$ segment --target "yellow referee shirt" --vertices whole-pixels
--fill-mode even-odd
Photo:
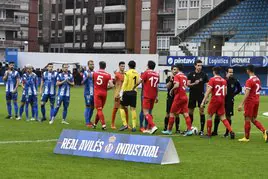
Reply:
[[[133,87],[139,82],[140,77],[138,73],[135,69],[131,69],[127,71],[124,76],[124,81],[122,86],[122,90],[125,91],[132,91]],[[137,91],[137,87],[135,90]]]

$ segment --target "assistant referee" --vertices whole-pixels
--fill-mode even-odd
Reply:
[[[195,70],[195,71],[189,73],[187,77],[188,79],[188,87],[190,88],[189,101],[188,106],[189,110],[189,114],[192,122],[193,124],[194,118],[194,110],[198,104],[200,116],[200,122],[201,128],[199,134],[200,135],[204,135],[205,118],[204,109],[200,108],[200,104],[201,104],[204,97],[204,86],[208,81],[208,75],[204,72],[202,70],[202,61],[200,60],[196,60],[194,64]]]
[[[120,100],[121,98],[120,105],[121,103],[120,109],[120,113],[123,124],[123,126],[118,130],[121,131],[128,129],[128,125],[126,119],[126,115],[125,111],[128,107],[129,105],[131,109],[132,123],[132,132],[135,132],[136,130],[137,116],[136,112],[137,94],[137,87],[134,91],[133,89],[139,81],[140,77],[137,71],[135,70],[136,66],[136,62],[134,61],[129,61],[128,65],[129,69],[124,75],[124,81],[122,85],[122,88],[120,92]]]
[[[234,98],[237,94],[241,93],[242,89],[242,88],[239,82],[234,76],[234,71],[231,67],[227,69],[225,80],[227,81],[227,94],[225,97],[225,108],[226,118],[229,122],[231,126],[232,121],[230,117],[234,115]],[[215,117],[214,131],[212,133],[213,137],[214,136],[218,135],[218,128],[220,121],[219,117],[217,114]],[[229,133],[229,132],[226,128],[226,131],[224,135],[224,137],[228,137]]]

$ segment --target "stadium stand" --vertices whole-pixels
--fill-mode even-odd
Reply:
[[[184,47],[187,42],[187,46],[189,50],[194,55],[198,55],[195,53],[201,45],[214,37],[220,37],[224,38],[223,51],[234,50],[238,51],[242,49],[246,49],[245,46],[256,46],[255,50],[262,51],[258,47],[265,44],[261,43],[267,41],[268,37],[268,0],[244,0],[233,6],[229,6],[225,11],[217,15],[214,19],[210,17],[210,20],[203,25],[203,27],[199,25],[201,28],[196,29],[195,33],[189,34],[179,43]],[[257,55],[255,54],[243,54],[246,55]],[[229,53],[230,54],[221,54],[224,55],[234,55]],[[188,50],[185,48],[184,52]]]

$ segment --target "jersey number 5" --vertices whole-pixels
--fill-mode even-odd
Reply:
[[[103,76],[100,76],[100,74],[97,78],[97,83],[96,81],[97,85],[102,85],[103,83]]]

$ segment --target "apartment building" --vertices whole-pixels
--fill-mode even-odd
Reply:
[[[137,0],[136,3],[136,28],[138,28],[136,32],[136,36],[140,39],[140,43],[135,44],[135,53],[160,53],[169,51],[170,47],[170,43],[171,38],[176,36],[197,20],[207,13],[224,0]],[[142,24],[139,28],[138,24]]]
[[[29,29],[28,25],[29,21],[29,0],[0,0],[0,53],[3,54],[5,50],[5,48],[18,48],[23,51],[28,51],[28,33]]]
[[[54,53],[65,52],[69,53],[73,52],[77,53],[81,52],[102,53],[132,53],[134,48],[134,11],[135,5],[134,1],[129,0],[39,0],[39,17],[38,21],[39,31],[38,35],[40,50],[46,52],[56,52]]]

